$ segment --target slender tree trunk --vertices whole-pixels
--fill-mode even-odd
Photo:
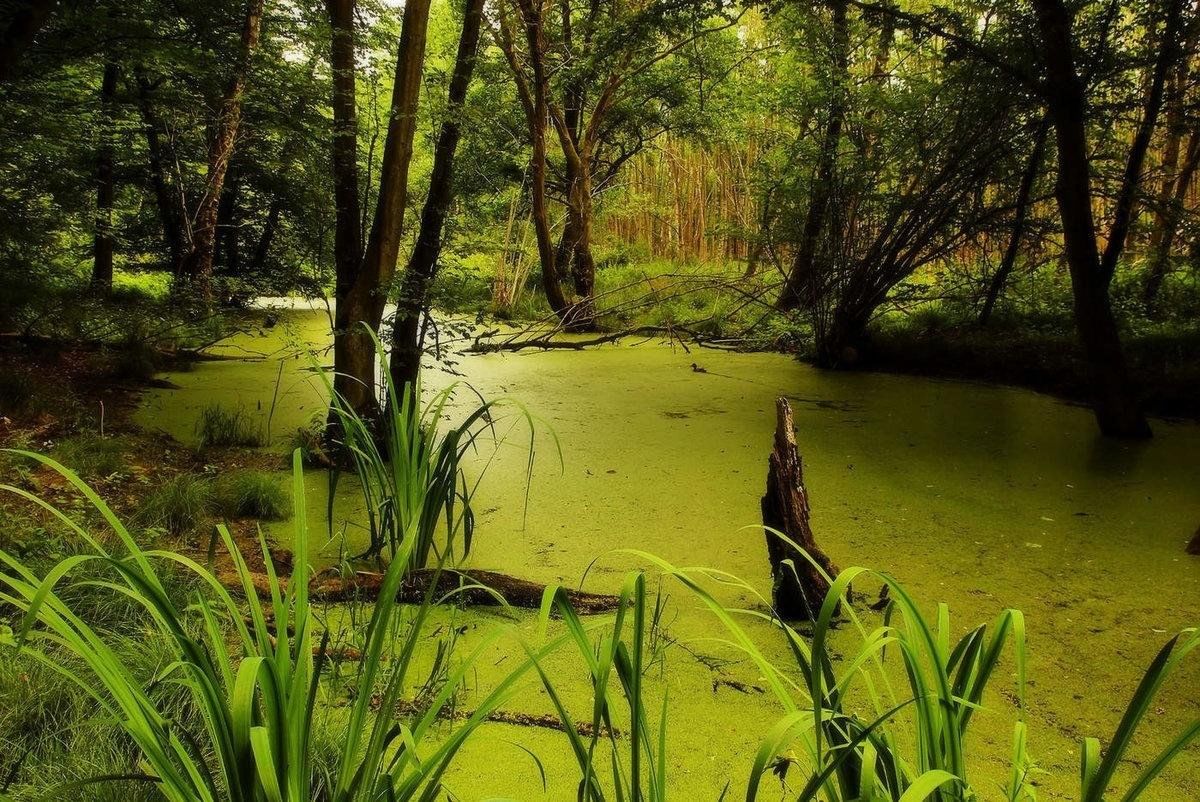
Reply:
[[[358,278],[362,263],[362,236],[357,157],[356,64],[354,22],[356,0],[327,0],[327,10],[331,26],[331,62],[333,82],[332,108],[333,112],[332,162],[335,211],[334,254],[335,276],[334,361],[334,391],[353,409],[362,413],[374,407],[374,363],[370,341],[357,329],[363,319],[363,311],[351,307],[349,295]],[[337,416],[331,413],[330,422],[337,422]]]
[[[346,375],[342,384],[348,391],[343,394],[351,407],[364,414],[374,414],[378,407],[375,386],[376,361],[374,343],[366,329],[378,333],[397,261],[407,198],[407,181],[414,141],[417,109],[424,62],[430,0],[410,0],[405,4],[388,128],[380,172],[379,193],[370,234],[361,265],[339,302],[338,321],[340,348],[335,346],[335,370]]]
[[[1086,130],[1086,105],[1083,83],[1076,69],[1070,15],[1062,0],[1034,0],[1042,42],[1042,56],[1046,69],[1046,96],[1049,112],[1055,127],[1058,161],[1057,200],[1062,221],[1065,251],[1072,282],[1076,326],[1091,374],[1095,412],[1101,432],[1109,436],[1148,437],[1150,430],[1126,366],[1125,358],[1109,295],[1110,277],[1102,267],[1093,212]]]
[[[138,104],[143,120],[143,127],[146,138],[150,178],[169,259],[169,267],[173,275],[181,273],[186,237],[183,228],[184,211],[178,197],[173,195],[167,173],[168,156],[162,142],[162,126],[154,109],[151,97],[152,86],[141,68],[136,68],[136,77]]]
[[[1155,234],[1149,267],[1143,293],[1143,299],[1149,311],[1155,312],[1159,293],[1169,270],[1171,254],[1183,215],[1187,193],[1200,163],[1200,131],[1194,129],[1189,136],[1183,163],[1174,180],[1173,193],[1166,199],[1160,224]]]
[[[250,272],[255,273],[261,272],[265,266],[275,237],[277,232],[283,207],[283,200],[277,196],[272,201],[250,263]]]
[[[1043,117],[1036,135],[1033,149],[1021,178],[1016,199],[1013,226],[1009,242],[1001,263],[990,283],[978,320],[980,326],[987,325],[1005,285],[1015,265],[1025,231],[1031,194],[1042,165],[1049,131],[1050,117]]]
[[[219,268],[225,274],[234,275],[238,273],[240,268],[240,250],[238,212],[238,201],[240,194],[240,180],[230,179],[227,183],[219,201],[217,213],[215,259]]]
[[[193,282],[200,296],[206,301],[211,301],[212,291],[211,282],[215,249],[218,207],[231,157],[233,153],[241,117],[242,103],[253,56],[259,42],[264,0],[248,0],[236,64],[223,97],[213,137],[209,147],[208,162],[204,194],[196,210],[190,250],[185,258],[185,276]]]
[[[466,0],[463,23],[454,67],[449,87],[447,111],[436,144],[429,190],[423,209],[418,235],[403,278],[394,324],[390,368],[393,384],[398,388],[415,387],[419,376],[424,337],[421,322],[428,304],[429,288],[435,275],[442,246],[443,233],[453,196],[454,159],[461,134],[460,119],[477,57],[484,0]]]
[[[551,307],[561,318],[568,313],[571,306],[563,291],[556,264],[554,246],[552,242],[546,195],[547,154],[546,149],[546,131],[549,115],[547,78],[544,61],[545,44],[543,39],[541,7],[535,4],[538,0],[517,0],[521,11],[533,73],[531,92],[527,114],[531,147],[530,168],[531,196],[531,215],[533,220],[541,265],[544,291]],[[518,73],[518,65],[509,53],[510,66]]]
[[[848,69],[849,39],[846,0],[833,0],[830,4],[832,19],[833,46],[832,59],[834,82],[829,112],[819,153],[817,172],[811,193],[809,207],[790,273],[777,303],[777,308],[787,311],[812,301],[816,252],[821,232],[824,227],[833,193],[834,174],[845,113],[849,80]]]
[[[51,12],[57,4],[57,0],[14,0],[5,4],[4,9],[7,13],[3,30],[0,34],[0,83],[11,80],[17,63],[46,22]]]
[[[92,285],[105,292],[111,290],[113,278],[113,246],[114,156],[115,99],[119,74],[118,65],[113,61],[107,61],[104,66],[101,88],[101,107],[96,177],[97,199],[93,251]]]

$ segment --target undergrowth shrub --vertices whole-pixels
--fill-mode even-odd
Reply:
[[[189,474],[180,474],[155,489],[142,501],[137,518],[140,524],[164,529],[173,534],[183,534],[195,530],[205,518],[207,511],[211,508],[212,492],[211,482],[203,478]]]
[[[216,447],[258,447],[264,445],[265,441],[262,424],[253,413],[241,406],[230,409],[217,404],[210,404],[202,409],[196,424],[196,432],[201,448]]]
[[[92,433],[84,433],[61,440],[54,449],[55,456],[61,462],[83,476],[91,478],[102,478],[120,472],[128,466],[125,457],[126,442],[120,438],[102,436]]]
[[[226,518],[255,518],[263,520],[281,520],[287,518],[291,511],[290,496],[277,476],[267,472],[252,470],[242,470],[223,475],[214,480],[211,495],[213,508],[219,516]]]

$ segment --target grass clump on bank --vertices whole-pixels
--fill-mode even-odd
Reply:
[[[218,516],[226,518],[251,518],[274,521],[286,519],[291,513],[291,498],[277,476],[264,471],[247,470],[234,472],[214,479],[211,490],[211,507]]]
[[[181,474],[155,489],[144,500],[139,511],[138,520],[142,525],[161,528],[175,535],[184,534],[195,530],[204,521],[211,506],[212,490],[210,482],[204,478],[188,474]]]
[[[196,432],[201,449],[212,447],[260,447],[266,443],[262,425],[250,411],[240,406],[230,409],[217,404],[210,404],[202,409],[196,424]]]
[[[57,459],[65,465],[83,476],[90,478],[102,478],[121,472],[127,468],[128,464],[125,457],[126,443],[119,438],[101,436],[93,433],[85,433],[66,438],[59,442],[54,450]]]

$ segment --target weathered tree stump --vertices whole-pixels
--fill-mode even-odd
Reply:
[[[773,602],[777,614],[786,620],[812,620],[816,618],[831,585],[817,566],[830,576],[836,576],[837,568],[816,544],[810,524],[810,511],[807,492],[803,480],[802,462],[796,445],[792,412],[787,398],[778,398],[777,403],[777,421],[773,450],[770,456],[766,492],[761,501],[761,507],[769,560],[773,578]],[[785,535],[793,542],[789,543],[776,535],[775,530]]]
[[[1188,545],[1186,550],[1188,554],[1196,555],[1200,556],[1200,528],[1198,528]]]

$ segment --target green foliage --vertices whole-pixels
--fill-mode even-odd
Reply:
[[[386,353],[372,331],[364,326],[375,340],[387,391],[382,437],[377,435],[377,426],[361,417],[334,391],[331,381],[323,372],[345,451],[349,456],[362,489],[369,520],[370,543],[365,556],[386,556],[393,561],[400,560],[417,570],[436,560],[456,560],[469,553],[474,530],[474,514],[470,505],[476,483],[470,485],[460,465],[486,432],[498,436],[494,416],[505,401],[482,401],[455,426],[444,426],[444,414],[457,386],[452,385],[436,393],[425,406],[420,403],[420,386],[395,388],[388,370]],[[529,427],[530,437],[527,479],[533,468],[533,417],[509,400]],[[331,473],[331,482],[336,485],[340,471]],[[463,554],[454,551],[460,536]],[[437,536],[444,529],[441,543]]]
[[[195,429],[199,442],[199,448],[220,447],[258,447],[264,445],[265,441],[262,424],[252,412],[240,406],[229,409],[217,403],[206,405],[201,411]]]
[[[39,381],[27,371],[0,365],[0,415],[11,415],[40,412],[48,409],[49,401],[45,390]]]
[[[393,716],[422,648],[437,648],[426,623],[434,605],[431,595],[401,619],[395,598],[407,571],[408,560],[396,559],[389,565],[365,632],[363,654],[351,683],[348,720],[337,763],[325,777],[314,758],[316,734],[330,715],[329,694],[333,692],[322,680],[330,633],[321,633],[308,598],[307,568],[299,566],[297,578],[283,586],[265,541],[260,541],[271,599],[260,602],[250,570],[227,527],[217,529],[239,575],[249,614],[204,566],[180,554],[143,550],[104,502],[76,475],[46,457],[35,457],[60,473],[91,502],[116,533],[121,551],[112,553],[80,526],[73,531],[90,546],[90,554],[62,562],[42,580],[15,558],[0,550],[0,599],[22,612],[19,626],[1,638],[7,646],[53,669],[79,665],[69,674],[120,727],[138,753],[143,771],[157,778],[158,791],[170,802],[281,800],[310,800],[317,786],[333,801],[435,799],[443,775],[465,740],[508,695],[532,663],[527,660],[507,674],[464,722],[435,728],[447,705],[469,676],[472,663],[506,631],[497,627],[472,654],[448,672],[420,711],[400,727]],[[196,715],[181,721],[137,679],[124,656],[62,597],[83,566],[99,564],[116,575],[109,588],[125,595],[145,611],[145,623],[161,642],[160,655],[169,655],[172,683]],[[309,552],[302,469],[298,453],[293,458],[293,500],[296,512],[292,553],[301,556]],[[200,586],[191,605],[179,605],[171,598],[157,565],[178,566]]]
[[[97,434],[87,433],[77,435],[61,440],[53,451],[59,461],[81,475],[90,478],[103,478],[119,472],[127,467],[125,456],[127,445],[121,438],[101,436]]]
[[[275,474],[255,470],[242,470],[222,475],[214,480],[212,490],[212,505],[217,513],[227,519],[236,518],[253,518],[270,521],[286,519],[291,513],[291,497]]]
[[[209,480],[190,474],[180,474],[152,491],[142,502],[139,508],[138,520],[143,526],[159,527],[173,534],[184,534],[195,530],[205,518],[212,502],[212,489]]]

